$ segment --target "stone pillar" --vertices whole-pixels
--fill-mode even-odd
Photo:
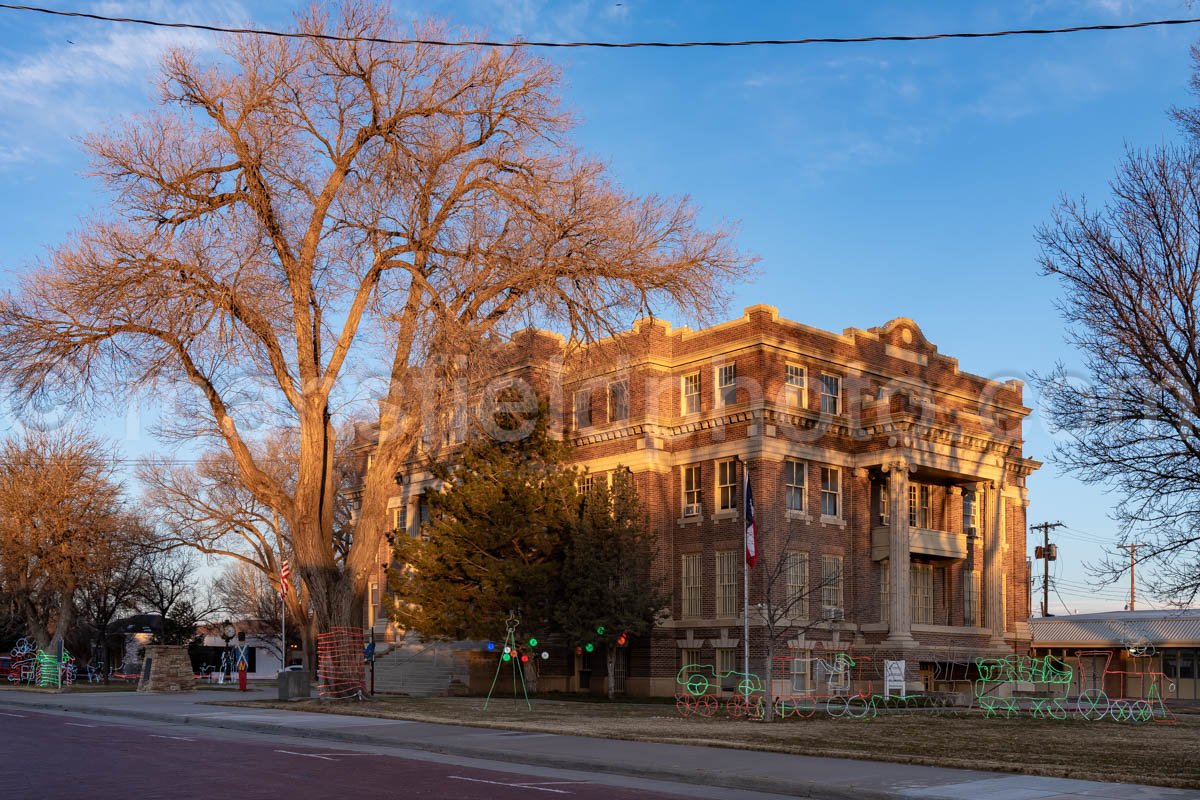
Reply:
[[[1004,607],[1003,587],[1004,547],[1004,504],[1003,477],[999,483],[986,482],[980,486],[988,492],[987,519],[980,518],[984,528],[983,538],[984,550],[983,554],[984,626],[991,631],[991,645],[999,647],[1004,647],[1005,623],[1006,611]]]
[[[911,634],[910,577],[909,477],[909,473],[913,468],[903,457],[883,464],[883,471],[888,475],[887,488],[889,495],[889,577],[890,581],[889,614],[889,633],[884,645],[902,648],[916,643]]]

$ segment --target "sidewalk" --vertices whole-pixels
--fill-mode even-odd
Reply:
[[[207,705],[225,699],[251,700],[275,698],[275,688],[244,693],[215,691],[152,695],[133,692],[50,694],[12,690],[0,691],[0,707],[58,710],[303,737],[335,742],[409,749],[510,763],[609,773],[730,788],[821,798],[905,798],[909,800],[1053,800],[1109,798],[1127,800],[1200,800],[1198,791],[865,761],[811,757],[700,746],[635,742],[380,719],[355,716]]]

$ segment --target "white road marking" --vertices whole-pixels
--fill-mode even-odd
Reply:
[[[452,775],[447,778],[466,781],[517,788],[561,794],[572,794],[572,792],[563,790],[543,787],[529,784],[513,783],[507,783],[474,778]]]
[[[19,718],[26,718],[26,715],[8,713],[0,712],[0,716],[14,717]]]
[[[537,782],[526,782],[519,785],[530,787],[536,786],[557,785],[589,785],[590,782],[582,781],[541,781]]]
[[[335,752],[331,753],[301,753],[292,751],[280,750],[274,752],[305,757],[317,758],[322,760],[335,761],[342,757],[367,756],[375,756],[379,754],[369,753]]]
[[[86,724],[74,723],[67,722],[66,725],[74,726],[78,727],[93,728],[98,727],[95,725],[90,725]]]
[[[149,734],[150,738],[155,738],[175,740],[191,742],[195,742],[196,740],[191,738],[172,736],[165,736],[161,735]]]

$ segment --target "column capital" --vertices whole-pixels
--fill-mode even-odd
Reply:
[[[860,479],[864,479],[868,477],[869,473],[868,469],[863,467],[859,467],[852,470],[852,474],[855,478]]]
[[[917,466],[903,456],[900,456],[884,460],[881,465],[881,470],[886,473],[915,473]]]
[[[963,490],[961,486],[955,485],[951,485],[948,489],[948,494],[952,497],[957,497],[962,495]]]

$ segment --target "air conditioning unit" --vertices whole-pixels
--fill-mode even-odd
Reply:
[[[699,504],[689,504],[684,506],[684,510],[683,515],[686,517],[699,516],[701,512],[701,508]]]
[[[829,620],[844,620],[844,608],[836,608],[828,607],[823,609],[823,618]]]

